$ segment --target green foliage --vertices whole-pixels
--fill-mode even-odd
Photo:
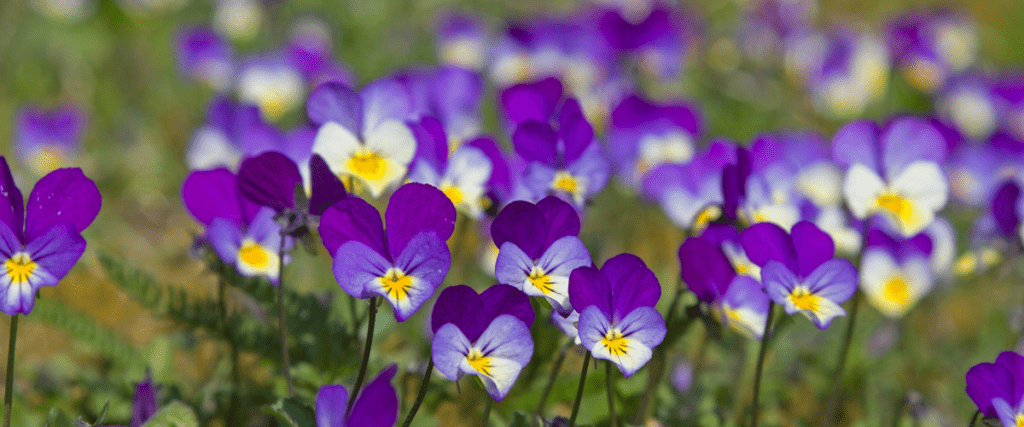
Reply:
[[[164,406],[145,423],[142,427],[197,427],[200,425],[197,417],[194,411],[188,406],[181,402],[176,401]]]
[[[92,317],[84,313],[74,310],[58,300],[46,299],[40,299],[36,303],[32,313],[32,320],[39,321],[63,330],[67,332],[78,341],[82,342],[116,362],[125,365],[133,365],[140,361],[138,351],[114,332],[108,328],[98,325]]]
[[[313,409],[303,404],[294,398],[279,399],[275,404],[264,407],[264,411],[274,416],[287,427],[316,427],[316,421]]]

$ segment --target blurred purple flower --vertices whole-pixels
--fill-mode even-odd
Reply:
[[[307,18],[297,22],[287,47],[287,53],[291,62],[303,75],[309,87],[315,87],[326,82],[336,82],[347,85],[354,85],[355,79],[351,69],[333,59],[330,31],[325,22],[314,18]]]
[[[275,121],[283,115],[301,105],[307,89],[304,77],[301,71],[290,59],[287,52],[271,52],[254,55],[243,61],[238,68],[235,80],[238,96],[241,101],[258,105],[261,113],[268,120]]]
[[[249,104],[236,104],[226,97],[216,97],[210,103],[207,110],[207,123],[195,132],[186,153],[186,163],[191,170],[206,170],[221,167],[236,169],[243,157],[254,156],[266,151],[281,151],[293,145],[275,126],[265,121],[256,106]]]
[[[78,156],[87,122],[84,112],[77,107],[69,106],[46,111],[33,107],[25,107],[17,114],[15,126],[14,148],[23,163],[39,176],[59,168],[68,166],[73,163]]]
[[[649,172],[643,182],[643,191],[646,196],[658,201],[665,213],[676,226],[699,233],[711,222],[720,218],[723,213],[722,173],[726,165],[736,161],[736,149],[732,143],[722,140],[716,140],[687,164],[662,164]]]
[[[882,228],[873,227],[869,232],[861,262],[860,285],[870,303],[886,316],[892,318],[902,317],[910,308],[934,287],[935,277],[930,257],[933,251],[933,240],[924,232],[909,239],[891,235]]]
[[[619,178],[636,189],[650,170],[664,163],[684,164],[694,157],[696,140],[702,135],[704,126],[700,111],[694,106],[683,102],[668,104],[654,104],[636,95],[631,95],[616,106],[612,113],[611,127],[608,132],[608,144],[610,157],[615,164]]]
[[[316,401],[316,427],[394,427],[398,417],[398,398],[397,393],[391,383],[397,371],[397,365],[393,364],[383,370],[362,389],[352,405],[351,410],[346,409],[349,398],[349,392],[343,385],[337,384],[322,386],[318,391]]]
[[[813,27],[813,19],[817,6],[815,2],[807,0],[762,0],[753,4],[743,18],[737,29],[737,37],[739,45],[746,55],[762,66],[781,62],[787,45],[791,43],[801,35],[810,31]]]
[[[147,371],[146,377],[143,381],[136,384],[133,402],[133,406],[131,427],[142,427],[146,422],[150,418],[157,412],[156,388],[152,382],[152,375]]]
[[[824,115],[839,118],[855,117],[864,111],[869,104],[881,97],[887,86],[887,77],[889,73],[889,53],[884,44],[875,36],[869,33],[861,33],[845,28],[838,28],[825,33],[808,33],[794,39],[787,49],[787,69],[805,84],[818,110]]]
[[[944,86],[947,80],[965,70],[973,64],[978,52],[978,38],[973,23],[962,12],[946,9],[912,11],[896,17],[890,25],[888,32],[889,44],[894,56],[896,65],[902,72],[910,83],[922,91],[931,92]]]
[[[204,84],[218,92],[225,92],[232,86],[234,74],[234,59],[231,45],[212,29],[203,27],[181,28],[177,34],[175,47],[178,67],[180,72],[186,77]]]
[[[940,117],[946,122],[952,125],[962,134],[972,141],[983,141],[990,137],[998,128],[999,122],[999,115],[997,104],[991,81],[979,75],[967,74],[950,79],[947,84],[936,92],[936,104]]]
[[[440,63],[475,70],[480,70],[486,65],[488,48],[490,43],[487,29],[481,19],[475,16],[463,14],[449,14],[439,19],[436,26],[436,47]]]
[[[1024,357],[1014,352],[1003,352],[996,358],[995,363],[981,363],[974,366],[965,374],[966,392],[976,405],[985,418],[994,418],[998,417],[1004,426],[1015,426],[1019,420],[1024,420]]]
[[[480,218],[490,202],[486,197],[493,167],[490,159],[484,151],[468,144],[457,148],[453,151],[449,148],[448,139],[439,121],[430,117],[424,117],[413,129],[418,141],[417,157],[413,162],[408,178],[409,182],[418,182],[435,186],[443,192],[458,209],[465,212],[474,219]],[[493,141],[487,140],[476,143],[485,144]]]

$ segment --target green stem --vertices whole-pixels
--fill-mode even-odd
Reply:
[[[844,336],[844,340],[839,353],[839,357],[835,371],[833,382],[825,408],[820,425],[827,427],[831,426],[835,417],[833,415],[837,409],[842,390],[843,376],[848,358],[848,355],[851,345],[862,295],[858,288],[853,297],[849,314],[849,319]]]
[[[492,408],[493,403],[494,405],[494,401],[489,395],[486,399],[486,402],[481,422],[481,427],[487,427],[489,424],[489,418]]]
[[[763,368],[769,340],[771,336],[771,332],[772,321],[774,316],[775,306],[774,302],[770,302],[763,335],[761,341],[757,364],[755,371],[755,379],[753,387],[752,423],[750,427],[757,427],[759,414],[759,399],[761,382],[763,374]]]
[[[13,398],[13,389],[14,361],[19,315],[11,316],[10,327],[10,335],[8,356],[6,376],[4,404],[3,427],[10,427],[11,421],[12,404]]]
[[[969,427],[974,427],[977,421],[982,414],[980,410],[979,410],[974,413],[974,414],[971,419],[969,425]]]
[[[432,357],[428,359],[428,363],[417,397],[404,422],[402,427],[409,427],[411,424],[415,416],[425,397],[432,371],[434,367]]]
[[[371,297],[368,313],[367,335],[365,343],[363,356],[360,368],[355,385],[349,399],[347,406],[346,413],[350,412],[356,398],[362,386],[364,379],[372,345],[374,329],[375,319],[377,312],[377,307],[378,297]]]
[[[591,353],[587,350],[583,363],[578,390],[574,403],[569,422],[569,427],[576,427],[575,421],[577,417],[584,390],[585,380],[591,356]]]
[[[543,415],[543,410],[548,396],[560,371],[568,350],[574,346],[574,342],[570,339],[566,346],[564,346],[554,364],[547,383],[533,414],[532,420],[535,420]]]
[[[279,338],[281,343],[282,369],[288,392],[288,397],[294,397],[294,392],[292,380],[290,372],[290,365],[287,338],[287,325],[284,306],[284,287],[283,276],[284,260],[285,242],[286,238],[282,234],[280,244],[279,251],[278,292],[278,314]]]
[[[222,275],[219,275],[218,284],[218,300],[221,319],[221,325],[224,335],[228,341],[230,352],[230,357],[232,385],[227,412],[225,419],[226,425],[236,425],[235,421],[238,402],[238,391],[239,383],[238,379],[237,354],[233,333],[229,329],[227,312],[225,291],[226,285]]]
[[[606,387],[608,402],[610,422],[610,427],[617,427],[617,419],[614,401],[614,394],[612,378],[612,365],[611,361],[606,361]]]

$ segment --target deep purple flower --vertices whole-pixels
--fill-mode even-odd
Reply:
[[[491,235],[499,251],[494,274],[499,282],[513,286],[531,296],[545,297],[557,311],[565,315],[572,311],[568,289],[569,274],[578,267],[591,265],[590,254],[578,237],[580,226],[578,214],[572,206],[552,195],[535,204],[521,201],[512,202],[499,212],[491,227]]]
[[[990,211],[999,232],[1005,240],[1010,241],[1021,238],[1022,231],[1020,227],[1022,210],[1024,202],[1020,197],[1021,193],[1020,185],[1015,180],[1009,180],[1002,183],[995,192],[992,198],[991,207]]]
[[[915,235],[926,227],[947,202],[949,190],[948,183],[940,165],[946,157],[945,141],[935,128],[926,121],[915,118],[898,118],[881,127],[871,121],[854,121],[839,129],[833,139],[833,159],[847,170],[844,182],[844,194],[847,205],[855,217],[862,219],[880,212],[896,223],[901,233],[907,237]]]
[[[1022,164],[1020,160],[1024,152],[1024,146],[1009,135],[998,131],[984,144],[966,143],[957,144],[949,159],[945,164],[950,186],[950,193],[959,202],[969,206],[982,206],[989,203],[998,187],[1007,177],[1014,176]]]
[[[761,267],[762,282],[769,297],[776,303],[783,306],[789,315],[800,311],[821,329],[826,329],[834,318],[846,314],[840,305],[852,296],[857,288],[857,271],[851,263],[844,259],[834,258],[834,245],[832,239],[812,223],[803,221],[793,226],[791,235],[777,225],[769,223],[756,224],[745,230],[741,236],[744,248],[751,261]]]
[[[309,159],[310,183],[308,206],[299,205],[304,201],[304,193],[296,193],[303,180],[299,168],[294,161],[284,154],[274,151],[270,151],[245,160],[239,169],[238,178],[238,188],[242,195],[257,204],[271,208],[278,213],[300,210],[297,214],[321,215],[326,209],[338,201],[346,197],[346,192],[343,184],[330,170],[324,160],[318,155],[314,155]]]
[[[998,77],[993,84],[993,90],[997,103],[1001,126],[1017,140],[1024,141],[1024,75],[1019,72],[1014,72]]]
[[[608,260],[601,269],[587,266],[577,268],[571,273],[569,281],[569,293],[572,304],[580,313],[578,327],[581,344],[593,353],[594,358],[608,360],[617,365],[625,377],[629,377],[639,369],[651,358],[653,348],[661,343],[666,333],[666,325],[660,313],[654,308],[661,295],[661,287],[656,277],[641,259],[632,254],[620,254]]]
[[[156,387],[153,385],[151,373],[147,372],[146,377],[143,381],[136,384],[133,402],[133,407],[131,427],[142,427],[148,419],[152,417],[157,411]]]
[[[611,127],[608,132],[608,144],[610,157],[615,164],[619,177],[628,184],[638,188],[644,176],[653,168],[664,163],[686,163],[694,156],[696,139],[700,137],[703,131],[703,124],[700,112],[696,107],[685,103],[663,104],[653,104],[635,94],[626,98],[613,109]]]
[[[992,82],[984,76],[972,73],[953,78],[935,94],[937,111],[942,120],[956,128],[959,132],[972,141],[985,141],[998,129],[999,121],[998,101],[995,95]]]
[[[1008,351],[1002,353],[996,358],[995,363],[981,363],[974,366],[966,373],[966,392],[976,405],[985,418],[994,418],[998,417],[1004,426],[1012,427],[1017,425],[1024,417],[1024,357],[1017,353]]]
[[[80,233],[93,222],[101,207],[101,196],[95,184],[77,168],[58,169],[49,173],[39,180],[33,188],[26,207],[21,193],[14,181],[5,157],[0,156],[0,259],[4,260],[5,267],[4,274],[0,275],[0,311],[12,316],[31,313],[38,289],[43,286],[56,286],[75,264],[84,252],[87,243]]]
[[[397,371],[397,365],[392,364],[383,370],[360,391],[353,404],[350,411],[346,412],[349,392],[343,385],[337,384],[322,386],[318,391],[316,401],[316,427],[393,427],[397,421],[398,413],[398,396],[391,382]]]
[[[678,256],[680,263],[681,278],[688,289],[696,295],[699,300],[712,304],[724,295],[736,274],[734,269],[721,247],[714,241],[703,236],[687,238],[681,245],[678,251]]]
[[[931,92],[942,87],[949,78],[961,73],[973,64],[977,55],[978,37],[972,22],[963,14],[954,10],[920,10],[906,13],[896,18],[890,26],[888,33],[890,47],[893,53],[896,64],[911,84],[923,91]]]
[[[331,35],[326,23],[321,20],[313,18],[306,18],[296,24],[288,44],[287,53],[290,60],[303,75],[309,87],[314,87],[327,82],[337,82],[348,85],[354,84],[355,80],[353,73],[344,65],[334,60],[331,43]]]
[[[426,117],[413,129],[418,141],[417,156],[410,169],[408,181],[432,185],[440,189],[458,209],[465,212],[471,217],[477,219],[483,215],[483,211],[491,206],[486,196],[493,168],[490,157],[482,150],[472,145],[467,144],[451,150],[448,143],[448,138],[440,122],[432,117]],[[478,142],[478,144],[494,143],[488,140]]]
[[[700,24],[681,11],[673,9],[661,2],[647,2],[646,6],[633,6],[644,2],[632,2],[635,4],[600,11],[595,24],[603,39],[611,48],[630,55],[637,60],[641,69],[655,78],[663,80],[677,77],[682,70],[689,52],[691,40],[695,37]]]
[[[411,183],[402,186],[392,195],[385,213],[386,230],[377,210],[365,201],[352,197],[345,198],[331,206],[321,216],[319,230],[324,244],[334,260],[334,275],[344,291],[356,298],[384,297],[394,307],[396,319],[401,322],[415,313],[443,281],[451,265],[451,255],[445,242],[453,233],[456,214],[453,204],[441,191],[429,185]]]
[[[210,103],[207,110],[207,121],[204,126],[196,130],[186,151],[186,162],[190,170],[206,170],[221,167],[236,169],[242,158],[256,155],[266,151],[282,151],[292,146],[279,129],[264,120],[256,106],[248,104],[237,104],[226,97],[216,97]]]
[[[181,73],[189,78],[200,82],[219,92],[225,91],[231,87],[234,71],[234,61],[231,45],[212,29],[199,27],[181,29],[177,34],[175,47],[178,67]]]
[[[933,241],[928,235],[923,233],[910,238],[903,238],[898,235],[891,235],[880,228],[873,228],[869,232],[860,266],[860,285],[870,303],[886,316],[892,318],[902,317],[915,304],[933,288],[936,276],[930,257],[933,251]]]
[[[498,284],[479,294],[470,287],[463,285],[449,287],[440,293],[432,313],[431,326],[434,336],[432,343],[432,358],[439,372],[450,380],[457,381],[465,374],[478,375],[492,398],[499,402],[506,396],[521,371],[532,357],[534,346],[530,333],[535,314],[527,295],[511,286]]]
[[[33,172],[42,175],[61,167],[66,167],[73,163],[78,155],[86,125],[85,113],[77,107],[69,106],[49,111],[45,111],[32,107],[23,108],[16,117],[14,147],[23,164],[29,166]]]

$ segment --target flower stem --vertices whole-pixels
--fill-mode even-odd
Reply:
[[[481,421],[481,427],[487,427],[489,424],[489,418],[492,408],[493,403],[494,405],[494,400],[488,396],[486,400],[485,406],[483,414]]]
[[[284,260],[285,242],[286,238],[282,234],[279,248],[278,295],[278,314],[279,336],[281,344],[282,369],[288,392],[288,397],[294,397],[294,391],[290,371],[290,365],[287,338],[287,326],[284,305],[284,287],[283,276]]]
[[[409,427],[411,424],[415,416],[425,397],[434,364],[433,366],[432,357],[428,359],[428,363],[417,397],[404,422],[402,427]]]
[[[757,427],[759,414],[759,398],[761,382],[763,374],[763,368],[767,350],[768,342],[771,336],[771,328],[775,310],[775,303],[770,301],[768,313],[766,320],[764,333],[762,337],[755,373],[755,378],[753,388],[752,422],[750,427]]]
[[[968,427],[974,427],[977,421],[982,414],[983,413],[979,410],[974,413],[974,414],[971,419]]]
[[[591,353],[587,350],[583,363],[577,395],[574,403],[569,422],[569,427],[576,427],[575,421],[577,417],[584,389],[585,381],[588,368],[591,356]]]
[[[14,360],[17,332],[19,315],[15,314],[10,321],[10,334],[7,366],[5,388],[4,406],[3,427],[10,427],[12,411],[13,391]]]
[[[358,394],[362,386],[364,379],[372,345],[374,329],[375,319],[377,312],[377,307],[378,297],[371,297],[368,313],[367,336],[365,341],[363,357],[357,379],[347,405],[346,413],[350,413],[351,409]]]
[[[610,422],[610,427],[617,427],[617,419],[614,401],[614,395],[612,377],[612,364],[609,360],[605,362],[606,369],[606,387],[608,402]]]
[[[534,420],[542,416],[544,407],[548,396],[560,371],[568,350],[575,345],[572,339],[564,346],[554,364],[548,380],[548,382],[533,413],[532,419]]]
[[[840,350],[834,376],[833,384],[830,390],[829,397],[827,401],[820,425],[827,427],[831,426],[834,419],[833,415],[837,409],[840,397],[842,391],[843,377],[854,332],[858,312],[862,295],[858,288],[853,297],[849,314],[849,319],[845,333],[843,343]]]
[[[233,332],[229,330],[228,317],[227,313],[225,292],[226,284],[223,275],[219,275],[218,286],[218,300],[224,337],[227,339],[229,345],[230,353],[231,375],[232,385],[227,412],[225,419],[226,425],[236,425],[235,419],[237,407],[239,403],[238,397],[239,389],[239,376],[237,362],[237,352]]]

